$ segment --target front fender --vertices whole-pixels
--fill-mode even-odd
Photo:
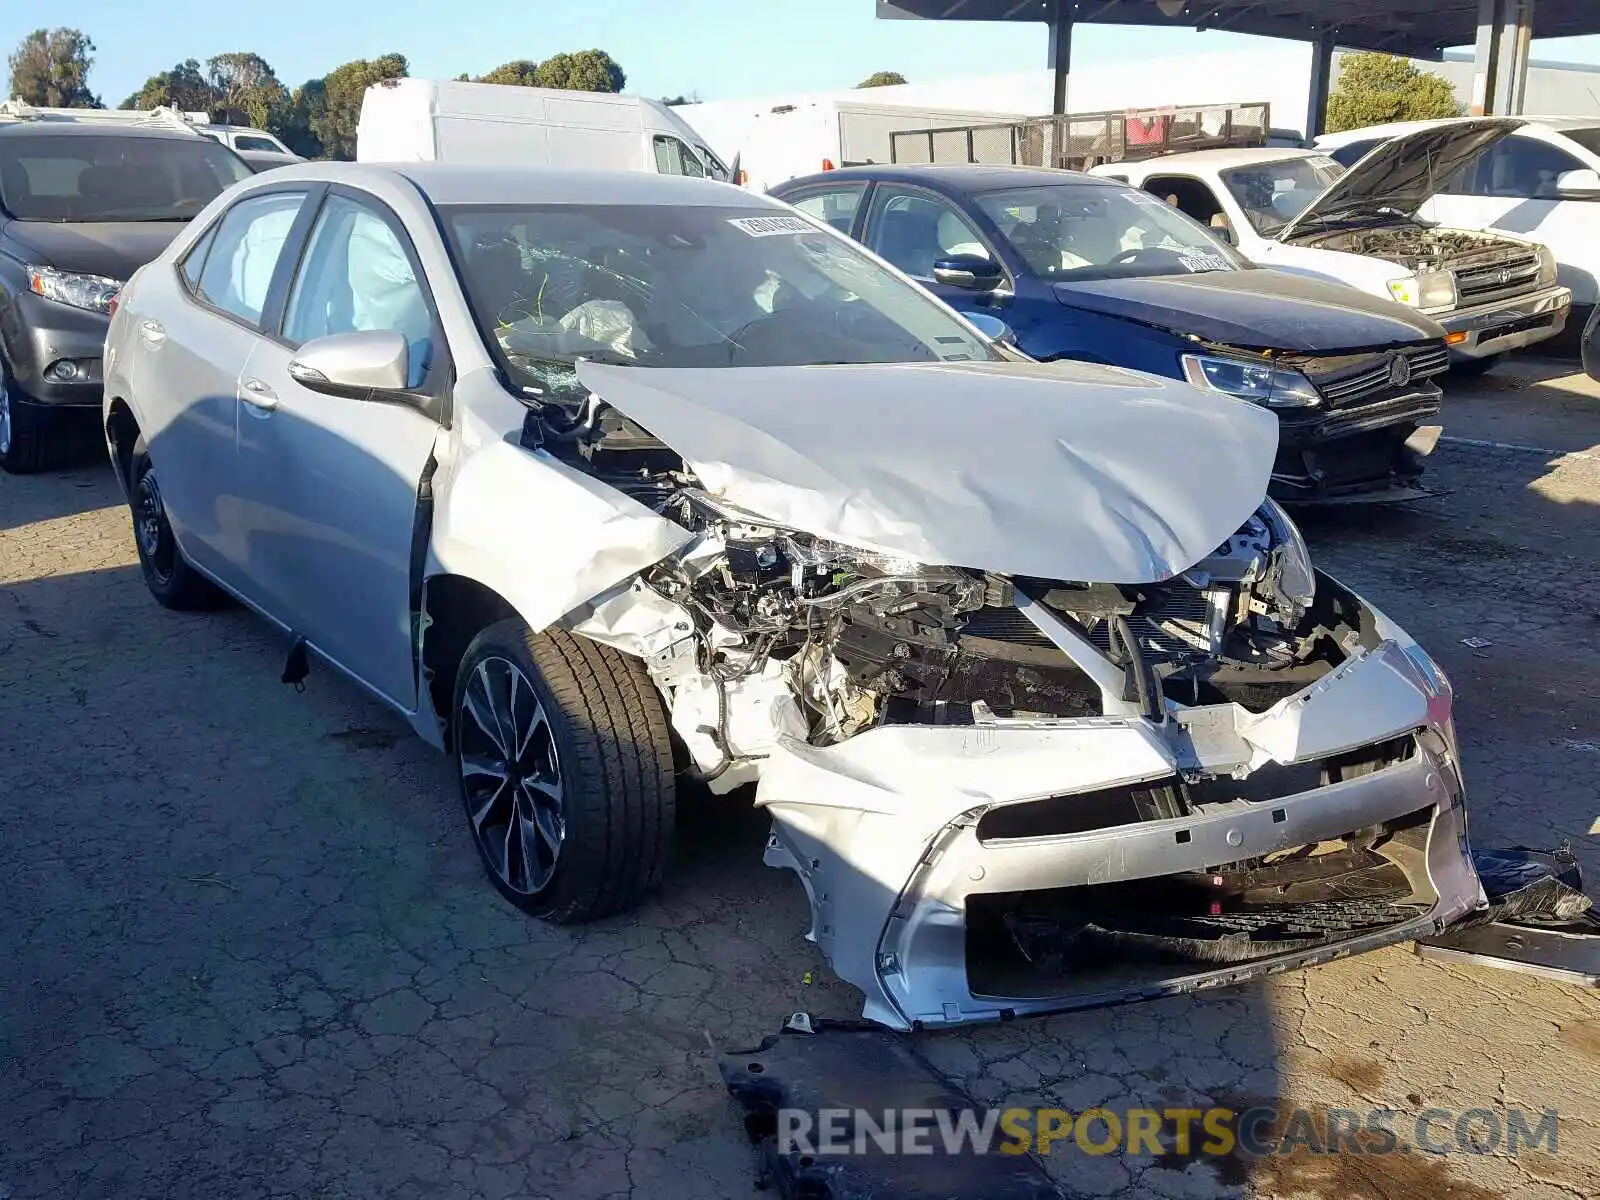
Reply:
[[[435,513],[425,575],[453,574],[469,577],[494,590],[513,606],[532,631],[542,631],[565,614],[677,550],[691,538],[691,533],[628,497],[541,451],[529,451],[508,441],[494,441],[468,453],[445,481],[435,480]]]

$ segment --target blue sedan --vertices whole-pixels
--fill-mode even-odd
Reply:
[[[1283,433],[1272,493],[1282,500],[1319,502],[1411,497],[1440,427],[1424,423],[1439,413],[1441,392],[1432,379],[1448,366],[1442,328],[1426,317],[1344,286],[1253,267],[1219,234],[1192,220],[1162,198],[1108,179],[1048,169],[968,165],[857,167],[796,179],[773,189],[773,194],[853,237],[962,312],[1004,321],[1019,348],[1036,359],[1076,359],[1130,367],[1250,400],[1276,411]]]

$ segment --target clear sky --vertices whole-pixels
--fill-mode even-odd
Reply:
[[[98,47],[90,84],[111,106],[135,91],[148,76],[190,56],[201,61],[218,52],[253,51],[263,56],[290,88],[354,58],[396,51],[407,55],[414,75],[441,77],[482,73],[511,58],[544,59],[555,52],[600,47],[613,55],[628,73],[628,91],[655,96],[689,93],[709,100],[850,87],[875,70],[897,70],[915,82],[1045,66],[1046,36],[1043,25],[877,21],[872,0],[513,0],[509,3],[475,3],[470,0],[290,0],[237,4],[183,0],[0,0],[0,46],[7,54],[34,27],[64,25],[83,29]],[[1193,30],[1083,26],[1075,33],[1074,61],[1085,63],[1235,48],[1256,39]],[[1535,58],[1600,64],[1600,37],[1535,41]]]

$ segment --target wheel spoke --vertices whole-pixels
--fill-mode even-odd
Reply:
[[[492,701],[485,663],[479,664],[463,695],[463,709],[499,752],[502,761],[510,761],[511,756]]]
[[[491,817],[497,809],[504,807],[504,802],[510,800],[513,804],[512,791],[508,781],[502,778],[501,784],[490,790],[472,814],[472,822],[475,832],[481,837],[489,823]]]
[[[502,844],[501,861],[501,875],[508,885],[517,890],[525,890],[527,874],[526,849],[521,827],[522,819],[514,811],[508,823]]]
[[[509,778],[508,765],[492,756],[472,754],[463,751],[460,761],[463,778],[483,777],[503,782]]]
[[[527,886],[530,891],[536,891],[545,886],[554,872],[560,844],[559,836],[552,840],[550,831],[546,829],[537,811],[532,819],[520,819],[522,848],[527,871]]]
[[[559,781],[525,777],[522,781],[522,785],[535,808],[540,809],[548,809],[560,813],[564,793]]]
[[[547,848],[552,865],[558,854],[564,837],[564,830],[559,812],[553,808],[535,804],[531,823],[539,838]]]
[[[527,752],[537,733],[548,730],[548,721],[542,705],[535,695],[534,700],[534,711],[526,729],[521,734],[517,748],[517,762],[525,765]]]

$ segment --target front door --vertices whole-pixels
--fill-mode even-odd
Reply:
[[[364,330],[397,330],[408,338],[411,384],[421,391],[447,387],[448,365],[434,310],[408,236],[398,219],[372,197],[336,189],[328,195],[311,230],[275,336],[263,338],[246,363],[239,387],[257,398],[239,427],[239,457],[252,520],[274,590],[287,605],[289,625],[320,651],[398,707],[411,712],[416,704],[412,617],[419,486],[432,458],[439,427],[433,419],[404,405],[330,397],[301,387],[287,371],[297,347],[320,336]]]

